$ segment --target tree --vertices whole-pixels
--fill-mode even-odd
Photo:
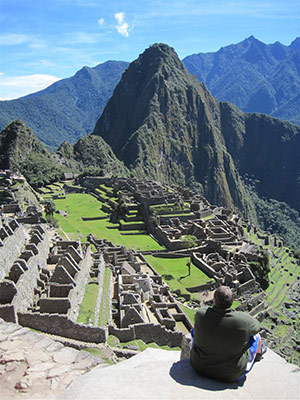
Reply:
[[[260,256],[258,260],[259,261],[253,261],[249,262],[250,267],[256,279],[261,286],[264,291],[268,288],[269,284],[270,263],[270,259],[268,251],[264,249],[260,252]]]
[[[53,200],[50,199],[46,199],[44,202],[44,207],[46,218],[52,217],[54,212],[56,211],[56,206]]]
[[[182,240],[182,242],[185,248],[192,248],[197,246],[197,240],[196,236],[192,235],[186,235],[181,238]]]
[[[117,204],[110,215],[110,221],[114,223],[119,221],[124,218],[128,211],[128,206],[127,206],[125,198],[120,194],[118,199],[118,203]]]

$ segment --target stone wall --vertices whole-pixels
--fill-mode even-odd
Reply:
[[[169,330],[162,326],[158,324],[151,324],[144,323],[140,324],[137,324],[125,329],[119,329],[109,325],[109,333],[119,338],[120,341],[128,341],[137,339],[141,339],[146,343],[154,342],[160,346],[164,345],[168,345],[170,347],[180,347],[182,339],[184,335],[182,332],[174,331]]]
[[[47,314],[31,313],[18,313],[18,323],[23,326],[39,330],[43,332],[76,340],[95,343],[105,343],[107,336],[107,330],[103,328],[87,326],[82,324],[75,323],[68,318],[68,317],[56,314],[51,315]]]
[[[56,298],[52,297],[50,298],[41,298],[39,302],[40,309],[40,313],[47,313],[56,314],[54,313],[61,314],[67,314],[67,313],[71,306],[70,301],[68,298]]]
[[[25,311],[28,307],[32,306],[33,301],[34,289],[36,288],[39,277],[40,272],[43,267],[46,266],[46,261],[49,249],[48,237],[47,233],[44,233],[42,241],[37,245],[38,253],[32,256],[28,259],[27,264],[28,269],[21,275],[16,285],[17,289],[17,293],[13,299],[12,304],[15,308],[15,312],[21,311]]]
[[[84,296],[85,288],[87,284],[89,277],[89,273],[92,266],[93,261],[92,259],[90,246],[87,247],[84,258],[79,264],[79,271],[76,276],[76,287],[70,291],[69,300],[70,298],[71,307],[69,310],[68,315],[71,320],[76,321],[78,316],[79,310]]]
[[[23,226],[18,226],[20,227],[16,228],[13,234],[8,236],[2,241],[3,247],[0,247],[0,280],[2,280],[8,273],[15,260],[18,258],[24,246],[27,239],[29,239],[29,235]]]
[[[195,293],[200,292],[207,290],[211,290],[215,288],[216,284],[215,280],[210,282],[206,282],[208,283],[197,286],[192,287],[188,287],[185,289],[191,293]]]
[[[192,258],[193,264],[206,274],[207,276],[211,278],[215,278],[215,274],[216,274],[214,270],[199,257],[198,258],[197,253],[192,253]]]
[[[16,317],[14,307],[15,306],[8,304],[4,305],[0,305],[0,318],[7,322],[11,322],[16,323]]]

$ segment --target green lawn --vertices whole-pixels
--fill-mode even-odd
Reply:
[[[100,202],[92,196],[88,194],[67,194],[65,199],[54,200],[57,210],[63,210],[67,212],[67,218],[57,214],[54,215],[61,227],[71,239],[77,239],[80,233],[85,241],[87,236],[90,232],[96,237],[102,239],[106,239],[116,244],[124,245],[127,248],[133,248],[137,250],[152,250],[163,249],[160,245],[147,234],[131,235],[123,235],[122,232],[117,229],[115,224],[111,224],[108,219],[89,221],[83,221],[80,217],[94,217],[109,216],[101,210],[101,202]]]
[[[82,303],[80,307],[79,314],[77,320],[77,322],[85,324],[88,324],[90,320],[93,324],[94,322],[94,312],[98,296],[98,292],[99,288],[97,284],[87,284],[86,287],[84,297]]]
[[[188,293],[186,287],[198,286],[199,285],[204,284],[211,279],[207,276],[199,269],[192,264],[191,265],[191,272],[188,276],[188,268],[186,264],[190,261],[189,257],[180,258],[176,259],[172,258],[159,258],[148,255],[144,257],[147,259],[147,260],[163,278],[165,282],[169,285],[171,290],[181,289],[181,293]]]
[[[111,271],[109,268],[105,268],[103,281],[102,292],[100,307],[98,323],[98,326],[104,327],[108,322],[109,318],[109,304],[111,300],[109,296],[110,285],[111,279]]]
[[[194,325],[194,316],[197,310],[198,309],[192,309],[182,304],[180,304],[180,306],[182,309],[182,310],[189,319],[192,324]]]

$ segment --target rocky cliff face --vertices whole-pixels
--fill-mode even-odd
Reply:
[[[57,163],[53,156],[47,150],[43,144],[36,138],[31,129],[27,127],[23,121],[15,120],[0,132],[0,168],[3,169],[19,170],[26,178],[31,185],[35,187],[41,186],[59,180],[62,174],[61,168]]]
[[[260,197],[272,198],[282,202],[286,202],[300,213],[300,127],[285,121],[281,121],[264,114],[253,113],[245,114],[229,103],[220,103],[221,115],[221,128],[227,150],[231,155],[238,170],[241,175],[247,174],[255,179],[257,192]]]
[[[221,132],[221,115],[219,103],[212,97],[205,86],[189,74],[173,49],[163,44],[156,44],[149,48],[135,61],[128,67],[95,127],[94,134],[99,135],[110,145],[118,158],[139,177],[147,177],[170,183],[197,186],[211,202],[239,208],[246,213],[249,207],[239,175],[231,156],[226,149],[224,138]]]
[[[78,142],[73,145],[66,142],[63,142],[55,154],[60,164],[66,167],[74,170],[81,171],[88,167],[98,167],[105,174],[113,172],[117,175],[126,176],[129,172],[121,161],[116,157],[111,148],[101,137],[93,135],[87,135],[79,140]]]

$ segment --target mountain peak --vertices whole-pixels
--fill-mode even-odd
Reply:
[[[292,41],[289,47],[294,50],[300,51],[300,37],[298,37],[293,41]]]
[[[241,182],[233,164],[223,145],[223,139],[220,133],[220,111],[218,102],[211,96],[206,87],[188,72],[172,48],[164,44],[155,44],[143,52],[126,70],[95,127],[94,134],[102,137],[112,148],[117,157],[138,177],[145,177],[163,182],[185,185],[193,182],[193,188],[197,187],[204,192],[211,201],[217,204],[223,203],[228,206],[245,204],[245,198]]]
[[[143,74],[147,71],[155,72],[159,70],[162,64],[172,66],[172,68],[178,68],[182,70],[184,67],[177,54],[175,50],[171,47],[166,44],[162,43],[155,43],[143,52],[131,65],[140,68],[142,65]]]

